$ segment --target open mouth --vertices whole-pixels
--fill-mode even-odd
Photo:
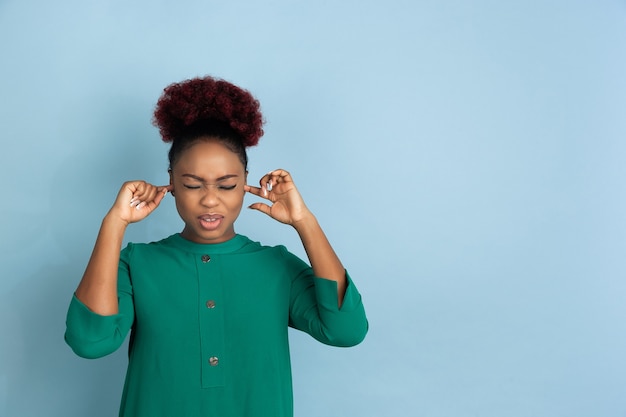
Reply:
[[[203,229],[208,230],[214,230],[219,227],[223,219],[223,216],[219,215],[204,215],[199,217],[200,224]]]

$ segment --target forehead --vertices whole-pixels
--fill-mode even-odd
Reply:
[[[192,174],[207,179],[214,179],[222,177],[226,175],[240,175],[244,172],[244,168],[237,154],[233,152],[227,147],[217,140],[201,140],[187,148],[180,156],[172,169],[177,175]]]

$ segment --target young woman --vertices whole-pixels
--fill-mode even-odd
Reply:
[[[360,295],[312,213],[308,210],[289,173],[279,168],[261,177],[258,187],[247,185],[247,147],[256,145],[263,132],[259,105],[249,92],[222,80],[206,77],[169,85],[157,103],[154,120],[165,142],[172,142],[169,154],[169,186],[157,186],[141,181],[126,181],[104,219],[88,266],[69,306],[65,339],[75,352],[82,357],[97,358],[115,351],[131,331],[128,367],[119,416],[147,417],[244,416],[280,417],[293,415],[292,388],[287,326],[307,332],[321,342],[336,346],[351,346],[362,342],[368,327]],[[241,210],[246,192],[267,200],[249,206],[295,228],[309,258],[310,266],[281,246],[267,247],[234,232],[234,224]],[[182,231],[159,241],[146,244],[131,244],[120,250],[127,225],[140,221],[156,209],[169,191],[174,196],[178,212],[185,225]]]

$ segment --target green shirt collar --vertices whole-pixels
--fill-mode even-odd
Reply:
[[[193,242],[184,238],[178,233],[171,236],[167,239],[171,244],[179,248],[192,253],[203,254],[224,254],[236,252],[248,244],[253,242],[244,236],[237,234],[232,238],[222,243],[210,244],[202,244]]]

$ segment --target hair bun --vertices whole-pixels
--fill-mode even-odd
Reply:
[[[259,102],[253,97],[251,93],[226,81],[210,77],[195,78],[172,84],[165,88],[157,103],[154,114],[153,123],[159,130],[164,142],[171,142],[183,135],[188,128],[201,122],[213,120],[228,124],[241,138],[243,144],[247,147],[256,145],[263,134],[263,121]]]

